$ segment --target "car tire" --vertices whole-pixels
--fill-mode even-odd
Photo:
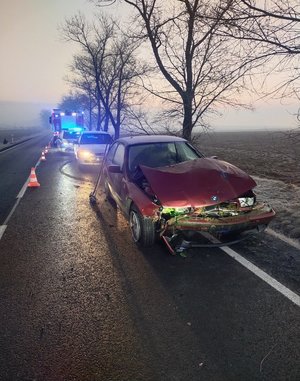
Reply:
[[[155,243],[156,239],[155,225],[151,218],[144,218],[135,206],[130,209],[129,218],[129,223],[132,236],[135,243],[143,247],[147,247],[151,246]]]

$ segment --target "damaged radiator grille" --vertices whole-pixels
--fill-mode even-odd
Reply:
[[[253,209],[249,207],[245,208],[241,208],[238,203],[225,203],[227,204],[222,204],[206,207],[193,213],[191,217],[200,217],[204,218],[208,217],[212,218],[216,218],[231,217],[236,216],[247,213]]]

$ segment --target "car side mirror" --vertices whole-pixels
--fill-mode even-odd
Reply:
[[[108,167],[108,171],[111,173],[120,173],[122,172],[120,166],[118,165],[109,165]]]

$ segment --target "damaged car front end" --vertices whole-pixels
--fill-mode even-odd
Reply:
[[[246,232],[263,231],[275,215],[274,210],[266,203],[258,201],[253,191],[256,184],[252,178],[237,168],[227,163],[207,158],[201,158],[161,168],[152,168],[141,166],[141,170],[145,177],[142,182],[141,189],[148,193],[156,207],[152,216],[160,236],[170,238],[179,234],[191,238],[195,232],[206,232],[221,238],[236,236]]]
[[[274,210],[266,203],[257,200],[253,189],[256,185],[255,181],[242,170],[226,162],[212,158],[207,158],[200,154],[184,139],[171,137],[161,137],[137,139],[123,139],[125,146],[123,147],[124,159],[118,169],[112,169],[114,164],[113,157],[107,161],[106,178],[105,182],[108,193],[113,198],[128,217],[133,239],[137,243],[146,246],[152,245],[158,237],[163,238],[170,250],[172,238],[179,236],[191,240],[199,232],[209,233],[216,237],[235,237],[246,232],[263,231],[275,215]]]

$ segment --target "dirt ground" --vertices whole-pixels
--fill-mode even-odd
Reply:
[[[227,161],[239,167],[254,177],[258,185],[256,189],[257,195],[269,203],[275,210],[277,215],[270,227],[276,231],[288,237],[295,239],[299,242],[300,238],[300,139],[295,136],[290,137],[286,132],[246,131],[248,132],[212,132],[198,136],[195,144],[201,152],[208,156],[212,156],[216,155],[219,159]]]

